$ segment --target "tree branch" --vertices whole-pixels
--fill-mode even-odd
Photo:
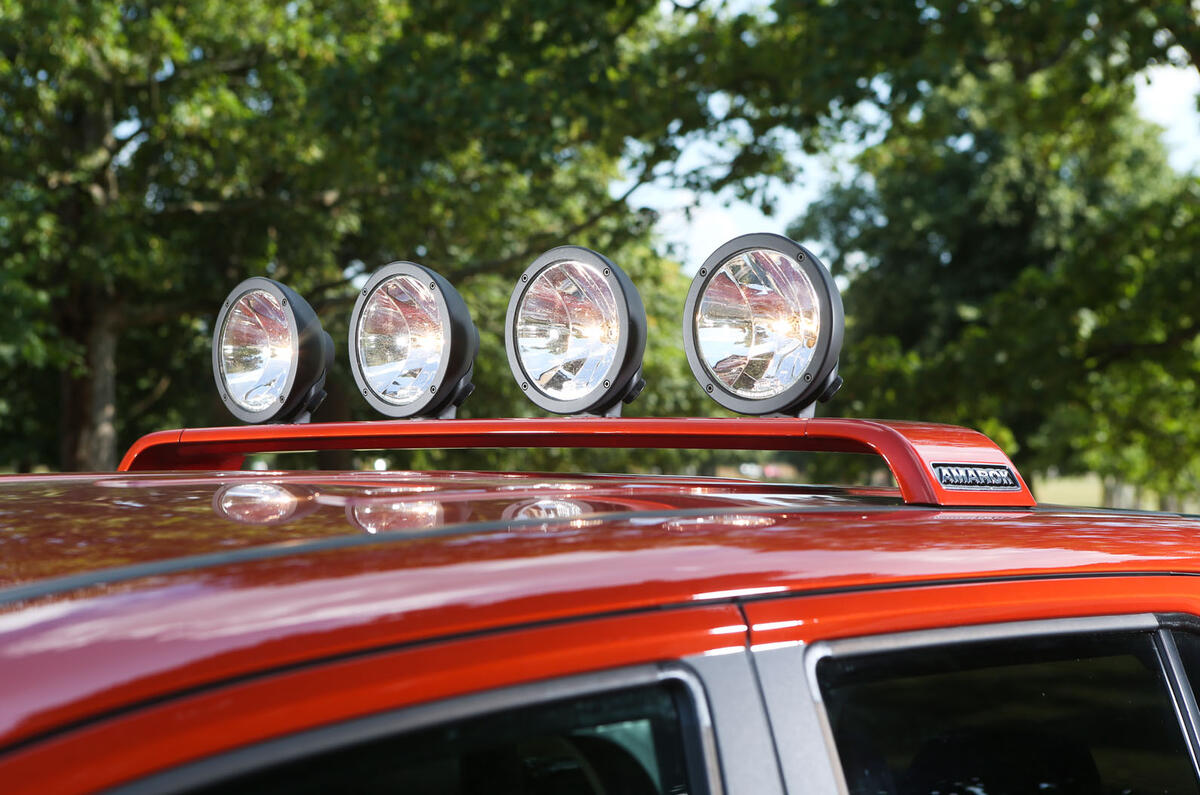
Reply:
[[[1101,350],[1089,353],[1087,359],[1096,358],[1096,363],[1093,370],[1102,370],[1117,361],[1149,351],[1165,350],[1179,346],[1200,334],[1200,324],[1193,322],[1180,328],[1162,340],[1151,342],[1128,342],[1115,344]]]
[[[637,180],[623,193],[610,201],[581,221],[565,229],[555,232],[545,232],[533,237],[534,241],[521,250],[499,258],[474,263],[456,270],[456,276],[466,277],[506,267],[516,262],[526,260],[545,249],[547,241],[567,239],[595,225],[615,211],[623,207],[634,192],[654,179],[653,170],[658,161],[649,161],[643,169]]]
[[[146,80],[125,81],[122,86],[133,89],[153,88],[197,76],[220,74],[224,75],[244,73],[258,66],[261,61],[262,53],[255,52],[219,60],[203,59],[183,66],[171,61],[173,70],[170,75],[160,80],[153,79],[153,73]]]
[[[333,207],[346,197],[367,195],[385,196],[393,192],[389,188],[381,187],[377,189],[343,192],[336,190],[327,190],[305,196],[274,196],[265,191],[260,190],[250,194],[222,200],[197,200],[168,203],[164,204],[160,212],[165,213],[185,213],[197,215],[239,210],[246,207],[266,202],[281,203],[290,205],[307,204],[327,209]]]
[[[1042,71],[1055,65],[1064,58],[1077,39],[1070,37],[1066,37],[1055,52],[1036,60],[1031,57],[1029,62],[1013,59],[1014,74],[1017,78],[1023,81]]]
[[[149,407],[163,397],[170,385],[172,379],[167,375],[163,375],[155,384],[152,388],[149,393],[131,407],[128,411],[129,416],[138,416],[145,412]]]

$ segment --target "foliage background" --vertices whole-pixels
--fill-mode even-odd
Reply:
[[[798,179],[796,153],[844,153],[840,179],[790,226],[790,234],[821,249],[847,289],[846,388],[825,413],[941,420],[981,427],[1008,448],[1026,474],[1092,472],[1157,491],[1168,503],[1200,492],[1199,182],[1169,168],[1158,133],[1133,111],[1133,85],[1151,65],[1200,65],[1200,7],[1188,0],[1126,1],[777,0],[773,3],[657,2],[297,0],[290,2],[0,0],[0,467],[105,470],[134,437],[163,427],[227,423],[211,387],[209,340],[215,309],[230,286],[254,273],[281,279],[308,297],[340,344],[357,279],[392,259],[414,259],[445,273],[467,298],[484,339],[464,417],[533,414],[508,372],[499,335],[512,280],[540,250],[568,241],[605,251],[639,283],[651,319],[646,391],[627,415],[721,414],[693,382],[683,356],[680,315],[688,278],[655,232],[655,214],[638,204],[643,185],[674,186],[772,206],[771,184]],[[565,450],[485,461],[541,468],[706,470],[714,459],[692,453],[573,455]],[[328,400],[316,419],[367,418],[340,353]],[[461,456],[417,455],[411,465],[462,466]],[[698,166],[680,154],[699,141],[713,156]]]

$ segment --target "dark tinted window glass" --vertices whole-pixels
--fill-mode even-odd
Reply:
[[[818,677],[850,791],[857,794],[988,795],[1027,793],[1197,793],[1197,784],[1151,634],[1092,636],[1075,636],[935,647],[845,658],[825,658],[818,666]]]
[[[671,688],[654,686],[533,706],[453,723],[433,729],[397,735],[279,765],[203,790],[207,792],[285,793],[435,793],[439,795],[544,795],[628,793],[632,795],[661,795],[699,792],[690,786],[685,756],[683,723],[687,716],[682,694]]]

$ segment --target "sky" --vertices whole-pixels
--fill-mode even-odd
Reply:
[[[836,179],[836,169],[845,166],[852,152],[843,150],[832,157],[803,159],[804,170],[799,180],[788,185],[778,181],[771,187],[777,211],[771,216],[764,215],[755,205],[733,199],[728,195],[697,195],[685,190],[671,190],[653,184],[642,187],[632,197],[633,205],[654,208],[661,215],[655,230],[670,253],[683,263],[685,272],[691,274],[698,270],[704,259],[722,243],[735,236],[751,232],[774,232],[785,235],[787,226]],[[1168,150],[1170,164],[1180,172],[1200,172],[1200,113],[1195,105],[1200,89],[1200,70],[1162,66],[1148,69],[1137,85],[1136,106],[1141,116],[1163,127],[1162,139]],[[681,160],[685,168],[702,163],[709,153],[698,147],[685,152]]]

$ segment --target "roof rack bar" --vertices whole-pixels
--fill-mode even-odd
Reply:
[[[928,423],[828,418],[555,418],[384,421],[185,429],[151,433],[135,442],[122,460],[119,471],[241,469],[245,455],[255,453],[336,450],[561,447],[565,448],[694,449],[731,449],[861,453],[881,455],[891,470],[905,503],[948,506],[1033,507],[1034,497],[1006,454],[987,436],[966,428]]]

